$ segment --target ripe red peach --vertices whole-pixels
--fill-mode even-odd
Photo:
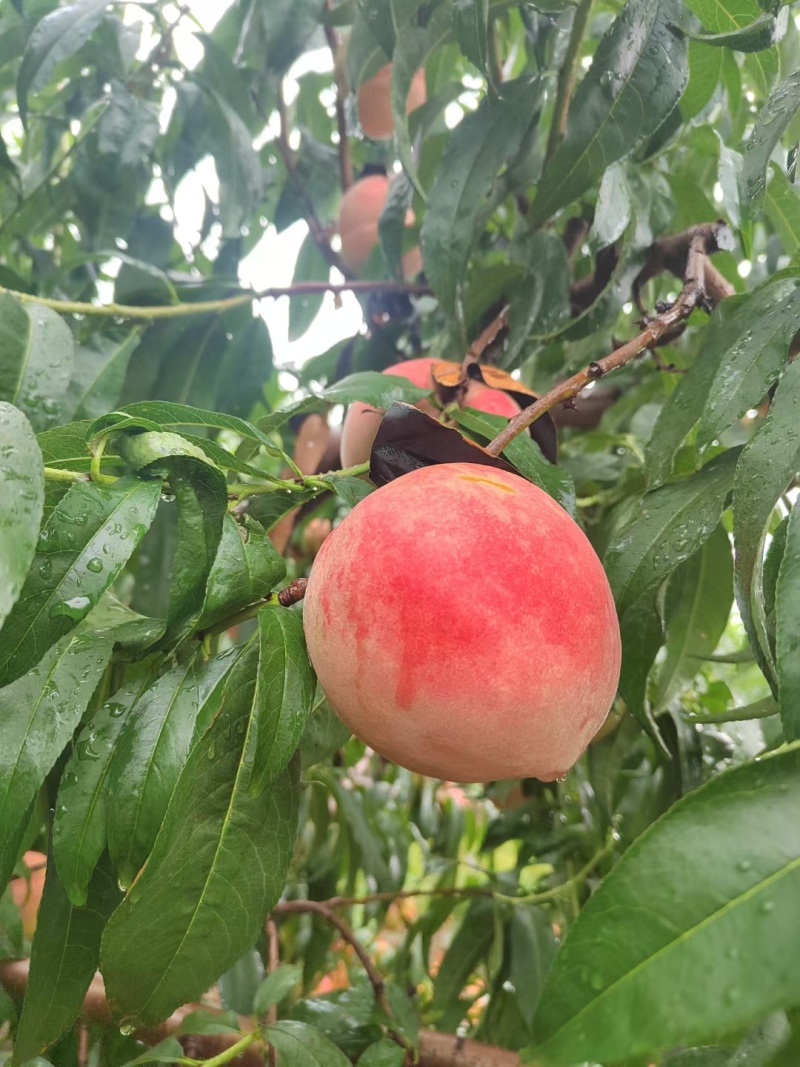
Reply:
[[[343,468],[357,465],[367,461],[384,412],[367,404],[355,402],[349,406],[343,425],[341,441],[341,459]],[[466,406],[482,411],[511,418],[520,411],[519,405],[509,394],[474,380],[469,383],[464,402]],[[429,358],[419,358],[398,363],[386,368],[383,373],[406,378],[418,387],[431,390],[435,387],[431,369],[440,361]],[[427,413],[435,416],[437,412],[433,405],[423,399],[417,406]]]
[[[10,884],[13,901],[20,913],[24,935],[28,940],[32,939],[36,928],[38,911],[41,901],[46,873],[45,868],[47,857],[43,853],[36,851],[27,851],[23,857],[24,864],[31,870],[29,877],[20,877],[12,879]]]
[[[345,193],[341,201],[338,225],[338,230],[341,242],[341,260],[350,271],[357,272],[364,267],[379,241],[378,223],[389,191],[389,178],[383,174],[370,174],[354,183]],[[422,270],[421,252],[416,246],[402,256],[403,277],[412,278]],[[409,210],[406,217],[407,226],[414,222],[414,214]]]
[[[559,778],[577,761],[604,720],[616,692],[620,666],[620,634],[612,595],[599,559],[581,529],[551,497],[521,477],[479,464],[455,463],[424,467],[394,480],[362,500],[326,540],[312,567],[304,603],[304,624],[310,657],[330,704],[348,727],[377,752],[412,771],[452,781],[479,782],[518,777]]]
[[[391,78],[392,64],[387,64],[359,87],[357,98],[357,108],[361,127],[364,134],[371,139],[378,140],[390,138],[394,132],[394,121],[391,103]],[[412,79],[406,103],[406,113],[408,114],[425,103],[427,98],[424,69],[419,69]]]

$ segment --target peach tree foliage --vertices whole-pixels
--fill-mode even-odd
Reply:
[[[49,855],[34,943],[26,943],[8,890],[0,903],[0,1010],[12,1063],[123,1065],[143,1055],[142,1034],[215,986],[225,1014],[189,1020],[197,1047],[219,1030],[257,1052],[269,1041],[282,1063],[401,1067],[438,1032],[469,1034],[490,1066],[505,1049],[524,1063],[694,1067],[797,1064],[800,1053],[800,754],[800,518],[793,508],[799,463],[800,202],[794,176],[800,127],[800,46],[793,7],[776,0],[539,0],[234,0],[206,33],[186,5],[10,0],[0,7],[0,882],[5,888],[30,848]],[[304,648],[300,612],[274,595],[310,569],[308,522],[342,517],[372,486],[322,462],[327,413],[357,399],[382,408],[424,393],[378,370],[421,352],[459,363],[471,349],[539,395],[612,352],[672,303],[687,280],[687,231],[724,220],[702,300],[683,324],[553,414],[560,431],[557,466],[542,456],[532,436],[517,436],[503,456],[574,514],[605,564],[624,637],[621,688],[608,725],[563,783],[507,782],[459,788],[414,776],[366,752],[325,706]],[[254,303],[238,272],[267,230],[307,221],[289,296],[289,338],[302,338],[323,306],[319,282],[339,281],[334,231],[343,184],[372,164],[397,172],[359,292],[366,327],[280,376],[272,355],[273,298]],[[379,143],[362,137],[354,98],[359,85],[391,60],[395,136]],[[344,896],[365,902],[333,909],[353,926],[376,970],[371,975],[326,917],[286,903]],[[178,226],[173,208],[183,180],[210,169],[197,228]],[[76,1027],[86,992],[99,967],[114,1021]],[[485,445],[502,425],[495,417],[455,409],[459,431]],[[397,281],[402,252],[421,244],[425,275],[414,290]],[[405,94],[417,68],[425,68],[428,103],[406,117]],[[162,1029],[159,1062],[187,1062],[176,1036]],[[24,994],[8,980],[9,961],[31,957]],[[195,36],[196,66],[176,46],[177,26]],[[347,58],[329,59],[345,34]]]

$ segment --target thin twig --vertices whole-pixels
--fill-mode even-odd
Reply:
[[[550,160],[564,137],[566,130],[569,107],[578,69],[580,48],[587,25],[592,0],[581,0],[575,11],[566,52],[558,77],[556,95],[547,146],[546,160]]]
[[[335,110],[339,140],[338,147],[338,157],[342,192],[346,192],[352,183],[352,168],[349,152],[349,145],[344,107],[344,100],[347,94],[347,88],[341,76],[341,66],[338,61],[340,48],[340,42],[336,30],[326,23],[325,28],[325,36],[332,57],[336,88]],[[332,10],[331,0],[326,0],[326,10]]]
[[[347,907],[365,905],[373,903],[388,902],[424,897],[459,897],[463,898],[478,897],[491,897],[495,894],[490,888],[470,886],[471,887],[437,887],[429,889],[421,889],[378,892],[357,897],[337,896],[325,900],[324,904],[329,908]]]
[[[59,300],[22,292],[0,286],[0,293],[9,294],[23,303],[32,303],[49,308],[63,314],[76,314],[92,316],[108,316],[131,319],[148,320],[176,318],[209,313],[219,313],[263,299],[276,299],[282,297],[300,297],[327,292],[338,294],[347,292],[362,293],[376,292],[401,293],[411,295],[431,295],[431,289],[425,285],[402,284],[392,280],[350,280],[343,283],[320,281],[298,282],[286,287],[272,287],[257,291],[240,293],[234,296],[215,300],[148,306],[129,305],[113,303],[101,305],[86,302]]]
[[[637,336],[598,361],[594,361],[573,376],[560,383],[513,418],[487,447],[489,454],[498,456],[516,436],[528,429],[534,421],[557,405],[577,396],[588,384],[629,363],[657,345],[661,339],[683,324],[697,306],[710,304],[705,287],[707,252],[719,247],[718,240],[721,230],[718,224],[694,228],[689,242],[683,274],[685,283],[675,302],[648,322]]]
[[[462,363],[462,380],[466,382],[468,366],[478,362],[485,351],[495,340],[501,331],[508,326],[510,306],[506,304],[469,347]]]
[[[279,967],[280,957],[280,946],[277,927],[274,921],[270,917],[265,924],[265,931],[267,938],[267,973],[271,975]],[[270,1006],[267,1017],[267,1025],[274,1025],[278,1019],[278,1005],[276,1003]],[[276,1050],[270,1044],[268,1054],[268,1067],[276,1067]]]

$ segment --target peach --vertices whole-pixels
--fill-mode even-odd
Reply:
[[[370,174],[354,183],[343,195],[340,207],[338,227],[341,243],[341,260],[350,271],[356,272],[363,268],[379,241],[378,223],[389,191],[389,178],[384,174]],[[416,247],[403,254],[402,263],[404,277],[409,278],[416,276],[423,268],[420,249]],[[406,217],[406,225],[414,222],[414,213],[409,210]]]
[[[374,140],[388,139],[393,135],[395,127],[391,104],[391,78],[392,64],[387,64],[359,87],[357,95],[357,107],[360,124],[364,134]],[[425,103],[427,98],[424,69],[419,69],[412,79],[406,103],[406,113],[408,114]]]
[[[24,935],[28,940],[32,939],[36,928],[38,911],[42,896],[46,872],[45,868],[47,857],[43,853],[36,851],[27,851],[23,857],[24,864],[31,870],[30,876],[14,878],[10,883],[13,902],[20,912]]]
[[[350,404],[342,429],[341,448],[341,459],[343,468],[357,465],[367,461],[384,412],[361,402]],[[464,401],[465,406],[472,407],[485,412],[512,417],[520,411],[519,404],[508,394],[477,381],[470,381]],[[441,361],[429,358],[419,358],[398,363],[386,368],[383,373],[404,377],[420,388],[434,390],[432,368]],[[434,416],[438,413],[433,405],[424,400],[416,406]]]
[[[345,724],[375,751],[412,771],[452,781],[479,782],[518,777],[559,778],[577,761],[604,720],[616,692],[620,666],[620,634],[612,595],[599,559],[581,529],[551,497],[519,476],[479,464],[455,463],[424,467],[390,482],[360,502],[326,540],[312,567],[304,603],[304,625],[310,657],[329,702]]]

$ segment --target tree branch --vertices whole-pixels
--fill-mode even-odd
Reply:
[[[78,314],[92,316],[106,316],[144,320],[167,319],[201,314],[218,313],[264,299],[286,297],[299,297],[328,292],[335,294],[347,292],[361,293],[378,292],[399,293],[411,295],[431,295],[431,289],[424,285],[402,284],[392,280],[351,280],[343,283],[317,281],[299,282],[289,286],[268,288],[263,290],[241,293],[231,297],[214,300],[150,306],[128,305],[113,303],[102,305],[86,302],[59,300],[22,292],[0,286],[0,293],[11,295],[23,303],[32,303],[47,307],[62,314]]]
[[[516,436],[526,430],[537,418],[557,405],[575,397],[590,383],[629,363],[657,345],[662,339],[685,322],[697,306],[710,308],[733,291],[726,281],[724,292],[715,290],[713,294],[707,290],[707,279],[710,274],[707,255],[728,244],[728,232],[723,222],[694,226],[684,234],[675,236],[675,242],[679,245],[685,241],[686,252],[682,270],[684,285],[675,302],[662,310],[646,324],[639,334],[607,356],[591,363],[584,369],[556,386],[512,419],[486,448],[490,455],[499,455]]]

